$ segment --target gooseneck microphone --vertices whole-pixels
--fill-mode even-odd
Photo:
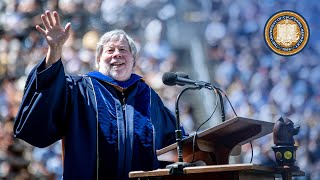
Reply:
[[[168,73],[164,73],[163,77],[162,75],[162,80],[164,84],[169,86],[180,85],[180,86],[189,85],[195,86],[201,88],[205,87],[209,89],[213,89],[213,86],[209,83],[202,81],[198,81],[189,79],[187,74],[180,72],[179,73],[167,72]]]
[[[177,73],[171,72],[167,72],[162,76],[162,80],[164,84],[169,86],[180,85],[178,86],[190,85],[195,87],[199,87],[197,88],[200,89],[204,87],[210,90],[216,89],[217,94],[218,94],[221,106],[221,110],[222,122],[226,121],[225,120],[225,113],[223,100],[220,90],[221,92],[221,89],[216,87],[209,83],[202,81],[191,80],[186,73],[180,72],[175,72]]]
[[[172,164],[167,165],[166,168],[170,169],[169,172],[169,174],[173,175],[173,174],[177,175],[178,174],[184,174],[183,168],[193,166],[197,165],[194,163],[183,162],[183,154],[182,143],[183,135],[180,124],[179,109],[178,103],[181,96],[185,91],[190,90],[192,90],[201,89],[197,86],[190,86],[186,88],[182,90],[183,91],[178,94],[175,104],[176,120],[176,127],[175,134],[177,146],[177,150],[178,162],[176,162]]]
[[[177,148],[178,162],[168,165],[165,167],[170,169],[169,172],[171,174],[184,174],[183,168],[191,166],[196,166],[196,163],[193,163],[183,162],[182,137],[183,139],[182,131],[180,126],[179,109],[178,103],[181,96],[185,91],[190,90],[195,90],[200,89],[204,87],[209,89],[213,89],[214,87],[209,83],[208,83],[201,81],[190,80],[187,74],[180,72],[175,73],[171,72],[168,72],[163,75],[162,79],[163,83],[169,86],[179,85],[182,86],[187,85],[191,85],[182,90],[183,91],[178,94],[175,105],[176,119],[176,128],[175,132],[176,138]]]
[[[189,77],[186,73],[182,72],[176,72],[174,73],[178,76],[177,77],[189,79]],[[184,86],[186,84],[177,82],[177,85],[182,86]]]
[[[202,81],[198,81],[189,79],[187,74],[180,72],[175,73],[171,72],[167,72],[162,76],[162,80],[165,85],[171,86],[178,85],[182,86],[187,85],[191,85],[184,89],[178,94],[175,105],[176,115],[176,129],[175,133],[176,137],[177,147],[178,162],[171,164],[166,167],[170,169],[169,173],[172,174],[184,174],[183,168],[191,166],[195,166],[195,164],[191,163],[183,162],[182,141],[183,136],[181,131],[179,113],[179,108],[178,103],[181,96],[185,91],[190,90],[198,90],[202,88],[206,88],[210,90],[215,90],[219,96],[219,97],[221,104],[222,116],[222,120],[223,122],[225,117],[224,112],[224,110],[222,98],[218,88],[215,87],[209,83]]]

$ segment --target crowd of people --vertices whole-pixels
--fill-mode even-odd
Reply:
[[[320,63],[316,62],[320,51],[318,41],[320,32],[315,15],[320,11],[320,5],[314,1],[306,3],[302,1],[257,1],[253,0],[235,1],[222,0],[185,2],[179,4],[169,0],[120,0],[54,0],[50,1],[36,0],[23,0],[15,1],[5,0],[0,2],[0,178],[15,179],[58,179],[62,176],[61,146],[60,142],[43,149],[33,147],[14,138],[12,134],[13,123],[21,101],[27,74],[45,55],[47,47],[40,34],[35,30],[35,25],[41,24],[40,14],[45,10],[58,10],[65,21],[61,24],[72,23],[71,37],[67,41],[63,51],[63,61],[67,74],[82,74],[92,70],[95,66],[94,58],[95,47],[100,35],[106,31],[117,28],[123,29],[135,38],[139,49],[139,58],[137,59],[136,70],[153,88],[157,90],[168,107],[173,111],[177,92],[175,88],[164,86],[160,79],[164,72],[179,70],[178,64],[184,64],[178,60],[179,53],[166,36],[166,22],[178,16],[183,17],[178,10],[184,5],[191,11],[199,11],[202,15],[201,21],[206,24],[205,28],[199,30],[202,34],[198,35],[206,46],[207,62],[212,81],[216,81],[227,94],[239,116],[273,122],[282,116],[288,117],[296,124],[301,125],[300,132],[295,138],[298,146],[297,157],[297,164],[307,175],[300,179],[320,179],[320,161],[319,120],[320,86]],[[267,19],[275,12],[283,9],[291,9],[301,13],[306,19],[311,30],[311,36],[307,46],[301,53],[291,57],[282,57],[271,52],[267,47],[263,39],[263,29]],[[268,165],[274,165],[274,156],[271,148],[274,144],[271,135],[253,141],[253,163]],[[182,102],[183,110],[180,118],[188,133],[192,133],[197,120],[192,113],[190,105]],[[243,145],[240,162],[249,162],[251,157],[251,150],[250,145]],[[225,109],[229,118],[233,116],[231,109],[227,104]],[[190,72],[197,67],[189,67]],[[195,29],[203,26],[194,26]]]
[[[317,42],[319,35],[318,26],[314,15],[319,11],[319,6],[312,1],[308,5],[300,1],[289,2],[285,1],[240,1],[242,2],[217,3],[215,11],[218,15],[207,25],[205,32],[205,37],[208,44],[209,59],[208,66],[213,69],[211,76],[220,84],[221,88],[225,90],[235,109],[239,116],[273,122],[277,121],[281,117],[287,117],[293,121],[296,125],[300,125],[300,133],[295,137],[297,146],[299,146],[297,153],[297,165],[306,172],[306,176],[300,179],[319,179],[319,148],[320,144],[319,123],[319,105],[320,101],[319,86],[320,75],[318,58],[319,54],[319,41]],[[265,23],[275,12],[288,9],[301,13],[308,23],[311,33],[310,39],[306,48],[298,54],[291,57],[287,57],[276,55],[267,47],[263,37]],[[274,144],[271,134],[253,142],[253,163],[275,166],[274,153],[271,149]],[[250,162],[251,154],[251,149],[249,144],[245,144],[242,149],[244,154],[241,158],[240,162]],[[233,115],[230,106],[226,105],[227,113]]]

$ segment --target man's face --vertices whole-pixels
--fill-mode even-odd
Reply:
[[[112,39],[106,43],[103,47],[103,49],[99,58],[98,57],[99,72],[102,72],[101,73],[109,76],[116,80],[121,81],[125,81],[129,79],[133,71],[134,63],[134,58],[130,51],[129,43],[128,42],[125,37],[121,37],[116,39]]]

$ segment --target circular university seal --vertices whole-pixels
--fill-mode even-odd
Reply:
[[[292,11],[281,11],[274,14],[267,22],[264,29],[264,37],[267,44],[270,49],[274,52],[280,55],[288,56],[296,54],[302,50],[306,45],[308,41],[309,37],[309,29],[308,25],[305,20],[302,16]]]

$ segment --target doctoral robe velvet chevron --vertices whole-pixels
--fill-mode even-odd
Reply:
[[[149,170],[158,168],[159,164],[156,158],[155,149],[159,149],[174,142],[175,118],[169,110],[165,107],[157,94],[137,75],[133,74],[127,82],[118,82],[97,72],[92,72],[82,76],[65,76],[63,65],[60,60],[47,69],[43,69],[44,61],[34,68],[28,77],[22,102],[14,126],[14,136],[38,147],[45,147],[65,137],[65,151],[63,179],[128,179],[128,172],[134,170]],[[125,90],[123,94],[117,91],[115,87]]]

